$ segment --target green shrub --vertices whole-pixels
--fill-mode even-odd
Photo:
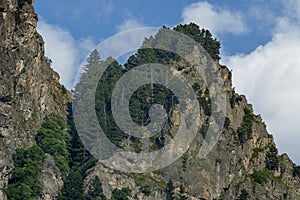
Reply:
[[[42,125],[41,129],[38,132],[36,138],[37,144],[42,148],[45,153],[49,153],[54,159],[58,168],[59,168],[64,177],[66,177],[69,171],[69,155],[68,146],[71,139],[71,137],[66,130],[67,126],[67,125],[65,121],[61,116],[53,114],[46,118]]]
[[[270,174],[268,172],[264,171],[257,171],[255,170],[253,174],[251,176],[254,182],[260,184],[266,183],[266,181],[270,178]]]
[[[226,116],[224,123],[224,129],[229,130],[230,124],[231,123],[229,118],[227,117]]]
[[[202,125],[200,129],[200,132],[203,138],[205,138],[208,130],[209,128],[209,118],[207,118]]]
[[[132,192],[127,186],[126,188],[118,189],[114,189],[112,192],[112,198],[110,199],[115,200],[127,200],[129,199],[128,196],[131,196]]]
[[[253,151],[253,153],[250,159],[251,160],[252,160],[258,157],[259,153],[264,151],[263,150],[262,148],[254,148]]]
[[[64,185],[62,189],[58,199],[61,200],[67,200],[72,199],[80,200],[84,200],[84,183],[83,176],[79,170],[77,169],[72,169],[66,178],[64,182]]]
[[[251,138],[253,124],[255,119],[254,116],[251,111],[247,108],[245,108],[244,111],[244,115],[243,120],[240,127],[237,130],[238,136],[240,143],[244,143],[247,140]]]
[[[229,102],[230,101],[231,108],[233,109],[235,105],[235,92],[233,88],[230,98]]]
[[[26,1],[28,4],[32,4],[32,0],[18,0],[18,3],[20,7],[23,7],[25,4]]]
[[[189,157],[187,153],[184,153],[182,156],[182,164],[183,170],[184,172],[187,168],[188,160]]]
[[[147,196],[149,196],[151,193],[151,189],[150,185],[143,185],[145,186],[141,187],[140,191],[141,189],[141,193],[142,192]]]
[[[96,176],[91,182],[88,187],[88,189],[86,197],[87,200],[106,200],[106,198],[104,194],[103,193],[102,183],[101,182],[98,176]]]
[[[279,166],[279,159],[277,155],[278,155],[278,151],[274,145],[272,145],[271,147],[270,145],[269,151],[266,156],[266,167],[270,170],[277,170]]]
[[[9,199],[19,200],[26,199],[35,199],[41,195],[42,191],[42,186],[39,181],[39,177],[41,173],[41,167],[43,160],[45,156],[41,148],[35,145],[28,149],[17,149],[13,156],[13,160],[15,165],[11,173],[11,177],[8,182],[8,184],[4,191]]]
[[[293,171],[293,176],[296,177],[296,176],[300,177],[300,166],[294,166]]]
[[[279,183],[282,183],[282,181],[281,177],[278,177],[273,175],[266,169],[257,171],[255,170],[251,176],[252,179],[255,183],[262,184],[267,182],[267,180],[271,180]]]
[[[241,193],[238,197],[237,200],[248,200],[250,197],[249,193],[246,191],[248,190],[242,189]]]
[[[201,90],[200,84],[197,82],[195,82],[192,86],[196,94],[197,100],[198,98],[199,103],[203,110],[205,114],[205,115],[210,116],[211,114],[211,101],[209,91],[207,88],[204,93]]]
[[[165,187],[165,191],[167,195],[167,200],[173,200],[174,198],[174,189],[175,189],[173,181],[172,182],[171,178],[167,184],[166,189]]]

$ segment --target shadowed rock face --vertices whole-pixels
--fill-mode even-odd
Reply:
[[[273,137],[267,133],[266,127],[260,116],[253,115],[252,106],[248,104],[246,98],[235,93],[232,88],[231,74],[227,68],[215,62],[212,67],[221,72],[227,99],[227,113],[223,131],[216,146],[204,159],[200,159],[197,155],[204,139],[205,135],[200,131],[190,148],[182,157],[171,165],[161,170],[145,174],[133,174],[119,172],[103,166],[99,163],[90,171],[86,179],[87,184],[94,176],[98,175],[103,185],[104,192],[109,198],[113,189],[127,187],[131,188],[134,194],[132,199],[166,199],[166,183],[171,179],[174,183],[174,198],[180,199],[200,199],[204,200],[217,199],[238,199],[244,190],[252,197],[248,199],[288,199],[293,200],[300,199],[300,180],[298,176],[293,176],[294,165],[287,155],[277,156],[279,163],[277,169],[267,169],[271,147],[275,146]],[[27,147],[34,144],[34,136],[44,117],[51,113],[55,113],[66,116],[66,104],[71,98],[71,94],[58,83],[59,76],[52,70],[44,55],[44,45],[41,36],[36,32],[37,16],[34,12],[33,6],[26,3],[18,6],[18,0],[0,0],[0,150],[0,199],[7,199],[1,190],[6,183],[13,165],[11,155],[17,147]],[[44,184],[43,199],[54,199],[63,184],[60,173],[52,157],[47,155],[42,168],[41,180]],[[251,115],[252,125],[251,130],[247,136],[241,134],[241,127],[245,126],[246,115]],[[202,83],[201,78],[197,74],[187,73],[190,81]],[[149,197],[142,193],[140,188],[148,184],[152,188]],[[172,116],[175,126],[180,123],[180,116],[175,108]],[[189,72],[189,65],[181,62],[181,73]],[[201,110],[201,121],[204,122],[208,116]],[[203,94],[206,89],[204,85],[200,83],[200,89]],[[199,57],[200,52],[194,52],[189,56]],[[172,139],[166,135],[166,141]]]
[[[58,82],[58,76],[50,67],[44,56],[44,44],[43,40],[36,30],[37,20],[37,16],[34,12],[33,6],[25,2],[23,6],[19,5],[17,0],[1,0],[0,3],[0,131],[1,139],[0,152],[0,190],[8,180],[8,175],[12,167],[11,156],[16,148],[31,146],[34,142],[34,135],[37,129],[40,125],[44,117],[51,113],[56,113],[63,116],[66,115],[66,108],[65,104],[70,100],[70,93],[62,86]],[[1,190],[0,195],[0,199],[5,199]]]

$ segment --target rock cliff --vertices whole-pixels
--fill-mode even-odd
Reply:
[[[55,113],[66,116],[66,103],[71,99],[70,93],[58,82],[56,73],[50,67],[49,61],[44,55],[44,43],[42,37],[36,32],[37,20],[37,16],[34,12],[33,5],[28,1],[6,0],[1,0],[0,3],[0,87],[0,174],[0,199],[6,199],[2,192],[3,187],[7,182],[12,165],[12,154],[16,148],[31,146],[34,142],[34,136],[41,123],[46,116],[51,113]]]
[[[258,199],[262,200],[275,199],[289,199],[293,200],[300,199],[300,177],[294,173],[296,165],[290,160],[286,154],[279,155],[272,135],[268,134],[265,124],[260,115],[254,115],[252,105],[248,104],[245,96],[236,94],[232,86],[231,73],[226,66],[220,65],[216,60],[212,66],[204,66],[210,68],[215,68],[221,75],[226,93],[226,116],[223,130],[217,143],[209,154],[203,158],[199,158],[197,155],[205,137],[205,126],[201,128],[194,141],[186,153],[179,159],[172,164],[162,169],[147,173],[142,174],[126,173],[119,172],[108,168],[99,163],[90,171],[85,183],[88,183],[93,177],[98,176],[103,184],[103,190],[107,197],[110,197],[113,189],[129,187],[133,192],[132,199],[197,199],[206,200],[221,199],[225,200],[240,199]],[[195,73],[191,73],[193,70],[189,64],[180,61],[180,65],[182,69],[180,73],[184,74],[193,82],[202,82],[202,78]],[[168,181],[173,181],[174,187],[172,197],[167,197]],[[203,123],[209,117],[202,109],[201,120]],[[147,195],[142,191],[145,186],[151,187],[151,193]],[[198,51],[194,51],[190,57],[197,58],[202,53]],[[201,93],[203,94],[207,88],[200,84]],[[171,139],[166,133],[165,140]],[[172,117],[175,117],[176,112],[174,112]],[[175,69],[178,63],[173,65]],[[192,65],[198,65],[195,61]]]

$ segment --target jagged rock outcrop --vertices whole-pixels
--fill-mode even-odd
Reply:
[[[167,199],[166,188],[170,179],[174,182],[173,199],[207,200],[218,199],[238,199],[243,192],[245,199],[286,199],[295,200],[300,199],[300,179],[292,173],[296,165],[285,154],[278,157],[273,138],[266,130],[266,126],[260,116],[253,115],[252,106],[248,104],[246,98],[235,93],[232,87],[230,70],[216,62],[211,65],[222,74],[227,101],[227,112],[224,127],[217,144],[209,154],[204,159],[196,156],[206,134],[199,133],[187,152],[178,160],[169,166],[153,172],[144,174],[124,173],[106,167],[99,163],[89,171],[85,180],[86,186],[96,175],[100,178],[105,196],[109,198],[113,189],[128,187],[133,191],[132,199]],[[44,55],[43,41],[40,35],[36,32],[37,16],[30,1],[0,0],[0,121],[0,199],[5,199],[2,189],[7,182],[13,164],[11,157],[15,149],[21,147],[28,147],[35,143],[34,136],[42,121],[48,114],[55,113],[66,116],[66,104],[71,98],[70,93],[58,83],[59,75],[53,71]],[[60,172],[56,166],[54,160],[50,155],[46,154],[46,158],[42,167],[42,174],[40,178],[44,185],[42,199],[55,199],[63,184]],[[188,72],[191,66],[181,61],[179,73],[186,74],[192,82],[201,82],[201,77]],[[175,125],[180,123],[178,112],[174,108],[173,117]],[[141,188],[147,185],[151,188],[150,194],[145,194]],[[208,117],[202,109],[201,118],[202,123]],[[201,53],[195,50],[190,56],[198,58]],[[200,84],[200,89],[203,93],[206,88]],[[170,136],[166,136],[166,141],[170,140]],[[248,129],[246,136],[243,129]],[[176,62],[173,67],[176,69]]]
[[[178,160],[169,166],[153,172],[144,174],[123,173],[108,168],[99,163],[91,170],[89,175],[86,180],[87,184],[95,175],[99,177],[103,184],[104,193],[110,198],[113,188],[121,188],[128,187],[132,189],[133,193],[132,199],[166,199],[166,189],[168,180],[172,180],[175,186],[173,199],[197,199],[206,200],[221,199],[225,200],[242,199],[258,199],[262,200],[275,199],[286,199],[295,200],[300,199],[300,180],[299,176],[294,176],[293,171],[295,164],[290,160],[286,154],[279,156],[272,135],[268,134],[265,124],[260,116],[253,114],[252,105],[248,104],[245,96],[236,94],[232,86],[231,73],[227,67],[221,65],[216,61],[210,66],[204,66],[208,68],[214,68],[220,72],[226,93],[226,117],[223,130],[217,143],[209,154],[204,158],[199,158],[197,155],[205,137],[200,130],[194,141],[187,152]],[[201,83],[202,78],[195,73],[186,73],[187,71],[194,72],[190,65],[181,63],[182,70],[179,73],[186,74],[191,82],[197,82]],[[151,187],[151,192],[148,197],[143,193],[142,188],[146,185]],[[197,58],[202,53],[196,50],[190,56]],[[208,116],[202,110],[201,117],[203,123]],[[206,89],[204,85],[200,85],[203,94]],[[194,59],[194,66],[198,65],[197,59]],[[166,141],[171,138],[166,136]],[[174,151],[178,150],[174,147]]]
[[[0,86],[0,168],[0,199],[6,199],[2,192],[3,187],[7,182],[9,173],[12,167],[11,156],[15,149],[21,147],[30,147],[34,142],[34,135],[39,127],[44,117],[51,113],[55,113],[66,116],[66,104],[70,99],[70,93],[62,86],[58,82],[56,73],[51,69],[47,59],[44,57],[44,43],[42,37],[36,32],[37,20],[37,16],[34,12],[33,5],[28,1],[6,0],[0,0]]]

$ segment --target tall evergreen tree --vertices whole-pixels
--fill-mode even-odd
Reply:
[[[167,200],[173,200],[174,198],[174,192],[175,186],[174,188],[174,183],[170,178],[169,182],[168,182],[165,190],[167,195]]]
[[[58,199],[61,200],[66,200],[73,199],[80,200],[84,200],[84,182],[83,177],[81,172],[75,169],[72,169],[68,176],[68,177],[64,183],[64,186]]]
[[[102,184],[98,176],[96,176],[91,182],[88,187],[88,189],[86,197],[87,200],[106,200],[106,198],[104,194],[103,193]]]
[[[278,155],[278,151],[276,147],[273,145],[271,145],[269,151],[266,156],[266,167],[270,170],[277,170],[279,166],[279,159],[277,155]]]
[[[129,198],[127,197],[131,196],[132,192],[127,186],[126,188],[118,189],[117,188],[112,191],[112,196],[111,200],[129,200]]]

